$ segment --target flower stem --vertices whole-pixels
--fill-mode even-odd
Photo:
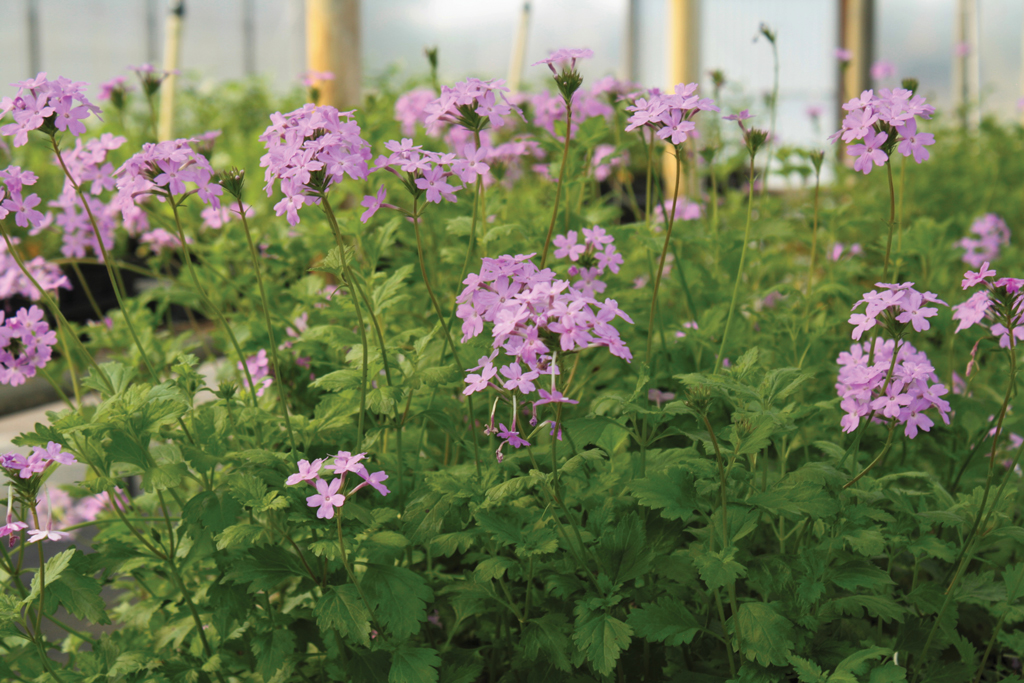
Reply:
[[[556,192],[554,207],[542,254],[540,268],[544,270],[553,234],[553,230],[556,222],[566,168],[571,136],[572,110],[571,102],[567,101],[566,106],[567,115],[565,139],[561,164]]]
[[[356,314],[360,333],[362,348],[362,375],[360,389],[360,410],[358,420],[357,451],[361,451],[364,427],[366,407],[366,397],[368,382],[368,343],[365,324],[363,318],[356,289],[357,285],[354,276],[348,262],[337,221],[326,195],[322,192],[319,196],[321,206],[327,216],[339,250],[339,254],[345,278],[352,290],[352,301]]]
[[[248,245],[261,296],[268,333],[272,361],[274,368],[277,390],[294,459],[297,453],[296,443],[289,415],[289,408],[279,363],[277,346],[271,319],[269,299],[266,294],[258,257],[247,222],[244,207],[240,197],[238,197],[238,208]]]
[[[717,356],[712,374],[716,374],[722,364],[732,320],[734,315],[747,252],[752,216],[752,207],[754,187],[754,164],[755,154],[750,154],[748,202],[745,231],[741,251],[741,256],[734,285],[733,292],[718,355]]]
[[[809,318],[810,297],[813,287],[814,272],[817,252],[819,213],[820,171],[820,165],[816,172],[816,180],[814,198],[814,205],[812,235],[812,241],[809,266],[807,280],[805,288],[805,298],[807,302],[807,311],[805,315],[805,323],[806,321],[805,333],[809,331],[810,317]]]
[[[103,317],[103,313],[98,304],[82,272],[77,260],[73,260],[71,263],[73,270],[81,286],[96,317],[97,321],[102,322]]]
[[[194,286],[201,299],[207,307],[218,319],[225,331],[239,359],[250,390],[251,398],[254,407],[258,407],[256,388],[241,348],[230,326],[220,310],[209,298],[199,281],[187,244],[173,195],[168,191],[166,196],[171,206],[185,262]]]
[[[654,277],[654,286],[649,318],[646,352],[646,362],[649,366],[651,361],[654,324],[658,295],[666,258],[669,249],[678,198],[680,177],[683,173],[677,147],[676,150],[676,170],[674,188],[671,212],[666,221],[666,233],[662,251]],[[677,263],[676,267],[681,268],[683,263]]]
[[[138,335],[126,305],[127,291],[122,291],[123,282],[115,264],[111,259],[103,240],[95,218],[80,186],[73,178],[63,159],[56,137],[51,136],[51,144],[60,165],[79,198],[89,218],[98,246],[118,303],[129,331],[154,384],[159,384],[159,377],[157,371],[151,363]]]
[[[887,175],[890,198],[890,206],[887,243],[883,273],[883,282],[888,284],[891,251],[893,235],[895,226],[895,195],[893,179],[891,168],[891,161],[887,159],[886,163]]]
[[[852,479],[843,486],[844,490],[852,486],[864,476],[875,466],[880,462],[889,451],[893,441],[893,437],[895,432],[896,420],[892,420],[889,427],[887,439],[880,453],[868,466]]]
[[[360,583],[352,569],[347,555],[342,528],[342,513],[339,509],[336,514],[336,518],[338,538],[341,551],[341,558],[348,577],[356,588],[372,622],[373,622],[379,632],[383,632],[376,618],[371,605],[364,592]]]

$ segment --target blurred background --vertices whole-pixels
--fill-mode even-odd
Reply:
[[[666,87],[676,82],[698,80],[709,89],[711,70],[720,70],[728,81],[723,93],[724,104],[763,114],[773,82],[772,46],[758,33],[762,21],[777,33],[779,68],[779,136],[785,143],[817,143],[835,127],[839,101],[867,87],[894,87],[904,77],[918,77],[922,94],[951,115],[965,102],[976,120],[982,115],[1008,120],[1019,116],[1024,5],[1020,0],[531,0],[141,0],[5,0],[0,5],[0,39],[6,50],[0,65],[0,84],[12,83],[43,71],[96,85],[126,72],[128,65],[175,66],[206,90],[227,79],[262,78],[278,92],[296,87],[306,69],[340,71],[341,99],[353,99],[351,82],[365,91],[385,83],[397,89],[429,73],[423,47],[438,47],[440,81],[451,82],[470,76],[512,79],[518,61],[525,89],[546,87],[546,69],[528,66],[559,46],[591,47],[596,56],[582,66],[588,80],[610,74],[648,86]],[[840,46],[852,51],[852,61],[844,70],[834,54]],[[168,55],[168,35],[178,36],[177,55]],[[817,126],[808,114],[809,108],[821,108]]]

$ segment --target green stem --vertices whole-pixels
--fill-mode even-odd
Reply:
[[[887,175],[890,198],[890,207],[887,244],[883,272],[883,282],[889,283],[889,270],[892,241],[895,225],[895,195],[894,186],[891,168],[891,161],[887,160],[886,163]]]
[[[159,384],[159,375],[151,363],[138,335],[126,304],[127,291],[122,291],[123,283],[119,273],[106,248],[94,216],[81,188],[72,176],[63,159],[56,137],[51,136],[51,144],[60,165],[79,198],[88,216],[101,252],[102,259],[106,268],[120,309],[122,313],[129,331],[154,384]]]
[[[571,102],[567,101],[565,103],[567,113],[565,139],[558,182],[556,189],[556,196],[551,219],[544,246],[540,268],[544,269],[553,235],[553,231],[556,221],[565,174],[571,136],[572,111]]]
[[[246,237],[261,296],[270,345],[271,358],[274,368],[277,390],[292,451],[293,459],[298,453],[289,414],[289,407],[284,387],[283,377],[280,368],[277,348],[270,311],[270,304],[265,289],[258,257],[247,222],[244,207],[240,197],[237,198],[239,212]]]
[[[418,256],[421,273],[424,283],[438,319],[438,323],[441,327],[448,344],[452,348],[453,358],[460,373],[464,372],[455,344],[450,331],[444,323],[445,321],[441,307],[431,285],[426,265],[419,223],[418,196],[414,201],[412,216]],[[479,452],[476,439],[476,429],[473,421],[475,413],[473,406],[472,395],[466,397],[469,422],[468,427],[474,435],[474,457],[477,476],[480,476],[481,470]]]
[[[746,223],[740,259],[729,309],[719,352],[714,364],[713,375],[717,373],[722,364],[738,296],[740,285],[742,278],[749,239],[752,215],[752,206],[754,187],[754,164],[755,154],[751,153],[750,157],[748,201]]]
[[[646,362],[649,367],[651,362],[654,321],[660,284],[671,239],[679,191],[679,184],[682,171],[678,150],[676,147],[676,171],[671,212],[666,221],[666,233],[662,251],[654,277],[654,287],[650,310],[646,350]],[[681,268],[683,263],[677,263],[676,267]]]
[[[897,422],[892,420],[889,427],[887,439],[880,453],[874,460],[870,462],[866,468],[843,486],[844,490],[852,486],[864,476],[875,466],[880,462],[889,451],[892,444]]]
[[[93,311],[96,316],[97,321],[102,322],[103,314],[81,270],[77,260],[73,260],[71,263],[73,269]]]
[[[366,407],[366,396],[368,384],[368,343],[365,324],[359,302],[359,298],[355,278],[348,261],[345,248],[336,218],[325,193],[321,193],[319,197],[321,206],[328,218],[337,245],[345,279],[347,280],[352,291],[351,295],[357,318],[360,333],[362,348],[362,376],[360,390],[360,409],[358,421],[357,451],[361,450],[363,437]]]
[[[820,165],[816,173],[816,181],[814,197],[814,206],[812,236],[812,241],[809,266],[805,292],[805,298],[807,302],[807,309],[805,315],[805,333],[809,332],[810,318],[810,296],[813,289],[813,285],[814,273],[817,251],[819,212],[820,170]]]
[[[342,531],[342,512],[340,509],[336,511],[336,519],[338,538],[341,551],[341,558],[348,577],[355,586],[368,613],[379,633],[383,633],[370,602],[367,598],[360,583],[352,569],[348,558]]]

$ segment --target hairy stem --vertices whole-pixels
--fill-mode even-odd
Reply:
[[[740,260],[734,285],[732,296],[720,347],[712,373],[716,375],[722,364],[737,301],[744,268],[749,239],[752,216],[752,207],[754,187],[754,162],[755,156],[752,152],[750,156],[748,202],[745,228]]]
[[[540,268],[544,269],[550,246],[557,217],[560,200],[565,174],[569,150],[571,136],[572,108],[570,100],[565,102],[567,113],[565,139],[562,158],[559,175],[554,206],[550,223],[546,238],[541,261]],[[567,204],[569,202],[567,194]]]

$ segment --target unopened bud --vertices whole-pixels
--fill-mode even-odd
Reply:
[[[912,95],[915,94],[919,86],[919,81],[915,78],[904,78],[901,83],[903,88],[907,90],[911,91]]]
[[[222,171],[215,176],[215,182],[220,185],[230,194],[240,201],[241,198],[245,172],[237,168],[233,167],[231,169]]]

